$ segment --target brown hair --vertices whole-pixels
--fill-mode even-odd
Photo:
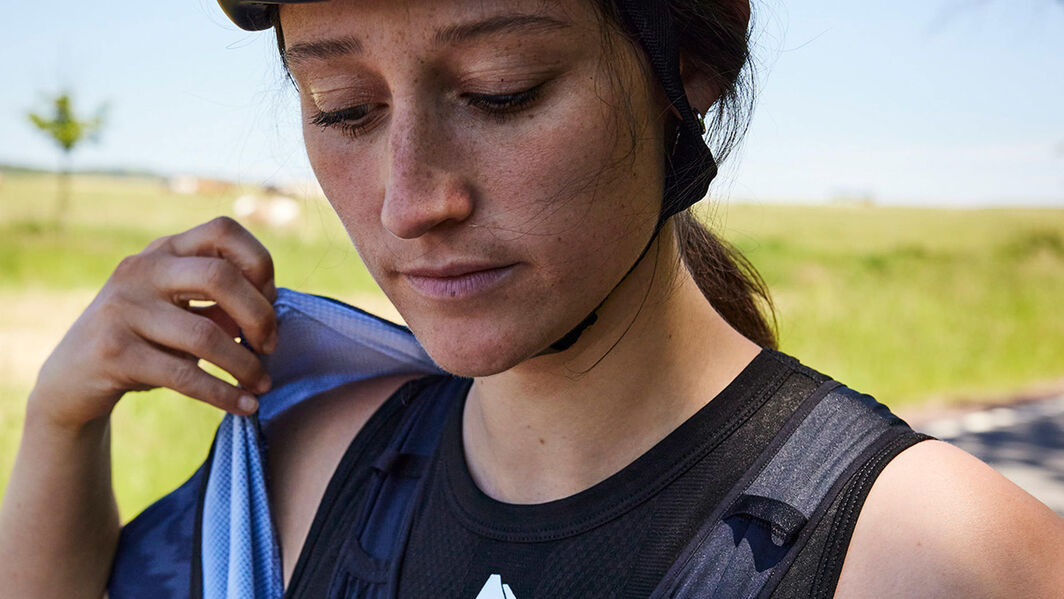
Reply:
[[[747,131],[754,98],[749,47],[750,10],[747,0],[667,0],[680,52],[687,66],[707,74],[720,93],[706,120],[708,140],[718,164],[726,159]],[[715,235],[687,209],[671,218],[675,237],[684,264],[708,301],[730,325],[759,346],[777,348],[776,324],[773,304],[766,284],[756,269],[741,252]],[[638,48],[638,43],[626,29],[614,0],[596,0],[596,6],[606,21]],[[645,68],[646,77],[654,77],[652,72]]]
[[[671,0],[669,4],[677,30],[680,52],[693,67],[709,73],[721,91],[708,126],[711,145],[718,162],[724,160],[739,141],[748,127],[754,96],[750,63],[749,36],[750,7],[746,0]],[[757,344],[765,347],[778,348],[774,308],[768,288],[758,271],[741,252],[716,236],[694,217],[690,209],[673,218],[677,240],[685,264],[705,296],[728,323]]]
[[[749,47],[750,10],[748,0],[668,0],[680,52],[688,66],[707,74],[720,92],[706,120],[708,140],[718,163],[726,159],[746,132],[754,99]],[[773,304],[766,284],[756,269],[740,251],[715,235],[687,209],[671,218],[675,237],[684,264],[711,305],[734,328],[759,346],[777,348],[776,324]],[[606,22],[638,48],[638,43],[627,30],[613,0],[595,0],[594,4]],[[273,23],[281,56],[284,61],[284,41],[278,10],[273,13]],[[647,77],[655,76],[647,69]]]

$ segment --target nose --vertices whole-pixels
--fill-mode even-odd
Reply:
[[[456,145],[450,132],[413,111],[399,113],[396,109],[393,113],[389,142],[388,172],[381,216],[382,225],[393,235],[402,239],[416,238],[438,227],[461,223],[473,213],[474,203],[469,186],[456,166]]]

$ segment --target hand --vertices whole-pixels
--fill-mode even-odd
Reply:
[[[271,353],[276,345],[276,321],[272,303],[276,298],[272,260],[266,249],[254,236],[233,219],[221,217],[179,234],[155,240],[139,253],[122,260],[91,304],[73,325],[43,365],[30,398],[29,409],[54,424],[77,429],[109,415],[115,404],[127,391],[166,387],[234,413],[251,414],[258,406],[250,392],[261,394],[269,388],[269,380],[258,357],[233,339],[242,336],[259,353]],[[232,375],[241,386],[232,385],[198,368],[199,358],[211,362]],[[208,300],[216,303],[203,307],[190,307],[190,300]]]

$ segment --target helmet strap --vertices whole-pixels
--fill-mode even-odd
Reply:
[[[613,294],[616,290],[631,274],[642,261],[657,238],[666,221],[659,219],[654,231],[650,238],[632,265],[621,278],[587,316],[571,330],[536,356],[546,355],[561,352],[569,348],[576,343],[585,330],[597,322],[598,318],[597,312]]]

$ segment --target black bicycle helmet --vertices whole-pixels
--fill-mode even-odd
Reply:
[[[672,19],[666,0],[615,0],[617,7],[630,31],[636,36],[647,55],[653,71],[662,85],[668,100],[681,116],[673,151],[668,157],[666,168],[662,205],[654,233],[635,262],[614,289],[631,273],[644,257],[668,218],[688,208],[706,195],[710,183],[717,173],[717,166],[704,138],[705,127],[701,116],[693,110],[683,87],[679,66],[679,56]],[[250,31],[266,30],[273,25],[278,5],[325,1],[329,0],[219,0],[220,7],[238,27]],[[562,351],[576,342],[583,330],[595,322],[597,311],[605,299],[574,329],[549,347],[555,351]]]

